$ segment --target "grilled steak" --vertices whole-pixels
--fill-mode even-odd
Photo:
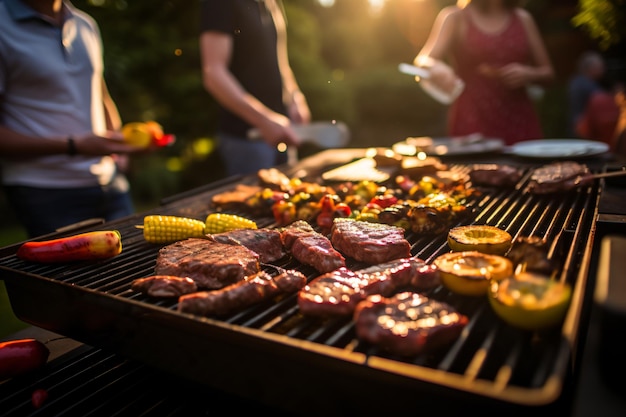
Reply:
[[[474,185],[478,185],[498,187],[513,187],[522,179],[522,171],[515,167],[507,165],[495,164],[478,164],[473,167],[469,174],[470,179]]]
[[[404,236],[404,229],[392,225],[355,220],[347,218],[336,218],[333,223],[330,240],[335,248],[343,255],[371,265],[385,262],[396,259],[410,257],[410,244]]]
[[[155,275],[168,275],[192,278],[199,288],[217,289],[241,280],[260,271],[259,255],[244,246],[224,244],[207,239],[193,238],[181,241],[165,246],[159,250],[156,262]]]
[[[330,316],[351,315],[357,304],[369,295],[378,294],[389,296],[401,289],[411,288],[417,290],[425,290],[433,288],[440,284],[439,274],[437,268],[427,264],[419,258],[412,257],[395,260],[356,271],[352,271],[344,267],[315,278],[298,293],[298,303],[300,310],[303,314],[315,316]]]
[[[301,220],[299,220],[294,222],[286,227],[282,229],[281,236],[281,240],[284,246],[287,250],[291,250],[294,242],[299,238],[303,236],[307,236],[311,234],[316,233],[312,226],[308,222]]]
[[[345,266],[345,259],[340,252],[335,249],[327,237],[317,232],[305,221],[299,220],[282,229],[281,236],[281,240],[286,249],[291,253],[293,257],[302,263],[311,266],[321,273],[329,272],[339,268]]]
[[[388,275],[391,285],[381,289],[381,291],[375,290],[366,290],[367,295],[378,293],[388,296],[400,289],[404,287],[409,287],[414,290],[419,291],[424,291],[432,289],[440,285],[441,283],[438,269],[434,265],[425,263],[421,258],[414,257],[402,258],[369,267],[356,271],[360,276],[365,277],[369,280],[378,279],[375,277],[384,277]]]
[[[241,229],[220,233],[206,235],[209,239],[226,244],[238,244],[244,246],[258,254],[261,262],[266,263],[272,262],[280,259],[284,257],[286,253],[281,240],[279,231],[275,229],[263,228],[259,229]]]
[[[357,304],[364,299],[364,294],[362,289],[367,283],[363,281],[356,273],[344,267],[340,268],[315,278],[298,293],[298,305],[301,312],[306,315],[319,316],[343,316],[352,314]]]
[[[306,277],[300,272],[293,270],[287,270],[274,277],[263,271],[257,274],[218,290],[198,292],[192,294],[184,295],[179,298],[178,311],[204,316],[221,315],[232,313],[260,302],[267,300],[280,294],[286,294],[296,292],[306,284]]]
[[[590,184],[594,179],[589,174],[588,166],[571,161],[565,161],[545,165],[534,170],[531,176],[528,187],[528,191],[534,194],[548,194],[568,191],[577,187]]]
[[[404,292],[387,299],[380,295],[372,295],[357,305],[354,313],[355,329],[359,339],[381,348],[393,354],[404,356],[411,356],[431,352],[447,345],[456,339],[468,322],[468,317],[456,311],[454,307],[446,303],[430,299],[420,294],[409,292]]]
[[[192,293],[197,291],[197,285],[191,278],[183,277],[160,275],[156,275],[134,280],[131,284],[131,290],[138,292],[142,292],[154,297],[178,297],[184,294]]]

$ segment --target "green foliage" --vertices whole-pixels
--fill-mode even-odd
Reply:
[[[626,32],[624,25],[626,1],[622,0],[579,0],[579,11],[572,19],[572,24],[577,27],[582,27],[586,29],[592,38],[598,40],[600,47],[606,49],[622,40]]]

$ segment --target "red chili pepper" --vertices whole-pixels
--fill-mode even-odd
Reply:
[[[99,231],[89,232],[67,237],[45,241],[32,241],[24,243],[17,251],[16,256],[23,260],[46,263],[55,263],[82,260],[94,260],[110,258],[116,256],[121,253],[122,249],[121,234],[116,230],[109,231]]]
[[[337,197],[333,195],[329,194],[325,194],[320,200],[320,206],[321,212],[328,212],[332,213],[335,209],[336,201]]]
[[[35,409],[39,409],[47,399],[48,398],[48,394],[47,390],[43,389],[38,389],[33,392],[31,396],[31,400],[32,404]]]
[[[368,210],[372,209],[379,210],[379,211],[383,209],[381,206],[374,202],[370,202],[365,205],[364,209]]]
[[[415,185],[415,181],[410,178],[410,177],[401,175],[396,177],[396,183],[400,188],[400,189],[406,193],[407,192]]]
[[[296,218],[296,208],[295,204],[289,201],[284,201],[284,200],[275,203],[272,207],[273,216],[275,220],[278,225],[286,225],[292,223]]]
[[[319,227],[325,231],[326,231],[330,230],[333,224],[334,218],[334,214],[331,212],[320,212],[317,217],[316,222]]]
[[[334,211],[335,217],[350,217],[352,210],[349,205],[348,205],[344,203],[340,203],[335,205],[335,209]]]
[[[46,363],[50,353],[48,348],[41,342],[35,339],[21,339],[8,341],[0,343],[0,380],[9,378],[38,369]]]
[[[384,194],[380,195],[377,195],[373,197],[370,201],[370,203],[376,204],[383,209],[393,205],[397,203],[398,200],[396,196],[388,194]]]
[[[172,145],[176,140],[176,136],[172,134],[163,134],[162,136],[153,138],[153,144],[158,147],[162,147]]]

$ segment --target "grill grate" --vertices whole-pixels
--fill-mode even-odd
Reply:
[[[40,372],[15,378],[0,385],[0,415],[4,417],[48,416],[68,416],[96,417],[103,416],[162,417],[171,416],[232,415],[237,412],[267,411],[280,416],[282,411],[264,406],[244,398],[208,390],[204,386],[179,378],[108,351],[85,345],[82,346],[47,364]],[[35,409],[31,402],[32,391],[45,388],[49,395],[41,408]]]
[[[244,395],[274,398],[266,392],[259,394],[243,383],[203,374],[202,363],[208,362],[207,369],[222,369],[220,364],[205,357],[197,358],[201,348],[216,349],[226,362],[236,362],[251,349],[268,363],[262,367],[254,357],[240,365],[251,367],[245,371],[262,379],[267,377],[265,368],[294,358],[304,369],[282,370],[272,380],[286,376],[297,378],[302,370],[313,375],[330,372],[357,383],[365,375],[381,386],[387,381],[410,390],[427,388],[437,393],[458,394],[461,398],[520,406],[546,406],[556,401],[569,382],[580,316],[583,306],[586,272],[599,190],[597,185],[558,197],[529,195],[521,192],[529,177],[528,171],[515,190],[486,190],[469,200],[470,215],[462,224],[487,224],[505,229],[514,236],[540,236],[552,243],[551,256],[563,255],[561,278],[579,289],[562,328],[537,334],[514,329],[500,322],[484,299],[458,296],[441,287],[428,292],[428,296],[450,303],[470,318],[470,323],[454,344],[433,354],[407,358],[396,357],[357,340],[350,319],[318,319],[299,315],[295,294],[264,303],[218,320],[194,317],[176,313],[176,301],[158,300],[130,291],[130,284],[134,279],[153,274],[158,246],[146,243],[135,225],[142,223],[143,215],[108,223],[106,227],[119,229],[124,239],[124,253],[106,262],[58,266],[28,264],[15,258],[16,245],[0,251],[0,264],[16,314],[24,320],[93,345],[106,347],[189,378],[230,390],[243,390]],[[210,196],[232,187],[233,183],[222,183],[170,201],[154,212],[202,218],[208,215]],[[447,250],[445,235],[424,236],[408,233],[413,254],[429,262]],[[59,294],[66,306],[55,305],[56,313],[38,313],[27,300],[39,293],[51,292]],[[287,259],[280,267],[298,269],[310,279],[317,275],[315,270]],[[186,359],[167,358],[165,349],[176,348],[190,357]],[[255,218],[260,227],[273,226],[272,219]],[[451,165],[452,170],[468,173],[468,165]],[[328,388],[316,387],[322,393],[328,393],[331,383]],[[275,394],[277,403],[283,403],[281,395]],[[161,343],[157,349],[150,343]],[[192,343],[201,344],[196,350]]]

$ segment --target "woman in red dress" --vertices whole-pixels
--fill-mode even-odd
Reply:
[[[495,0],[474,0],[470,1],[459,1],[456,6],[446,7],[439,13],[427,42],[414,61],[416,65],[430,68],[432,82],[444,88],[452,87],[457,77],[464,81],[465,89],[449,109],[448,132],[452,137],[479,133],[487,137],[501,138],[508,145],[524,140],[539,139],[543,137],[540,121],[533,102],[526,91],[528,86],[549,83],[554,77],[554,71],[546,49],[534,20],[528,12],[518,6],[519,1]]]

